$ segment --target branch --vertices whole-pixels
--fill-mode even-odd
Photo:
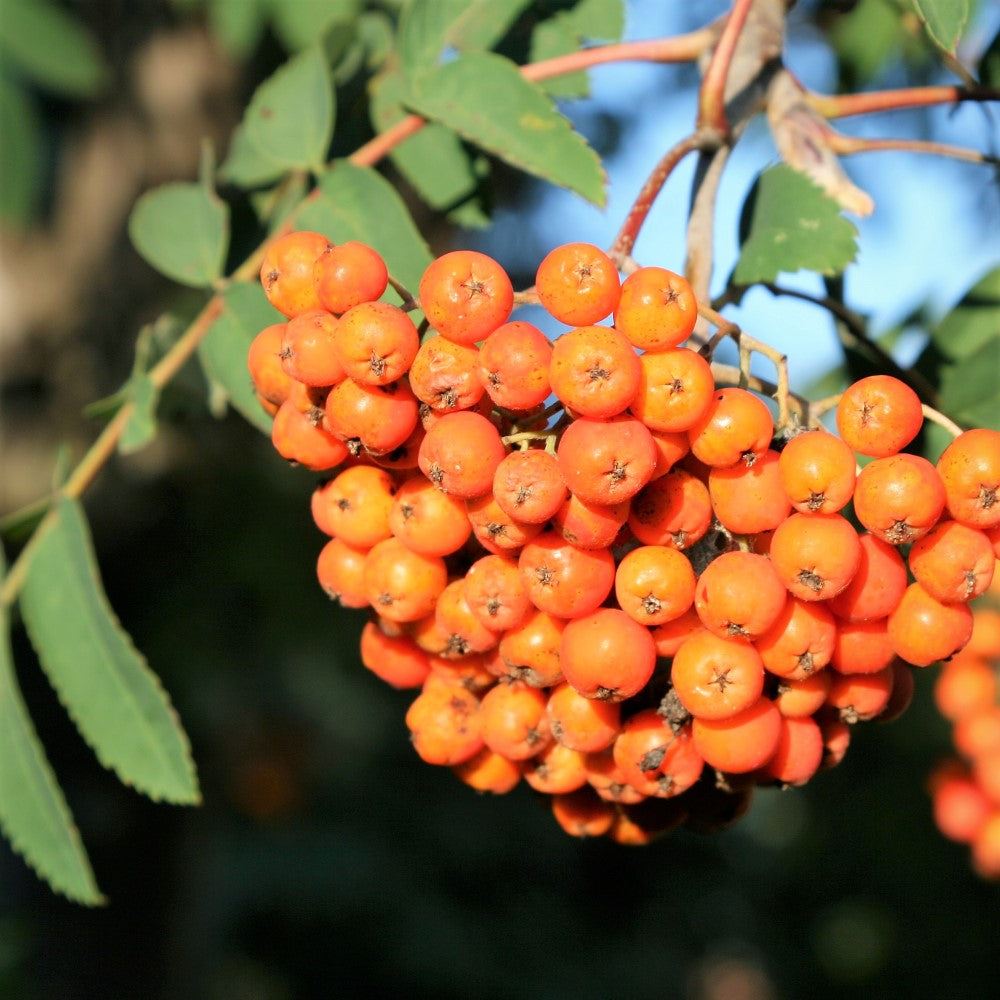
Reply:
[[[1000,158],[972,149],[949,144],[923,140],[890,139],[874,139],[848,136],[830,129],[827,133],[827,143],[831,149],[839,155],[892,150],[898,150],[950,157],[970,162],[987,164],[995,166],[1000,165]]]
[[[917,87],[854,94],[828,95],[805,91],[805,100],[825,118],[830,120],[854,115],[909,108],[923,107],[972,101],[980,102],[1000,100],[1000,87],[969,87],[950,85]]]
[[[697,125],[699,131],[710,131],[720,138],[728,136],[730,129],[725,106],[726,85],[737,44],[746,21],[753,0],[736,0],[725,22],[722,33],[703,78],[700,90]]]

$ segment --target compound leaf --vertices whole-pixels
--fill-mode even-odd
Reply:
[[[52,771],[22,699],[15,675],[9,640],[9,621],[5,605],[0,602],[0,829],[13,848],[54,890],[77,902],[95,906],[104,902],[67,803]]]
[[[513,62],[495,54],[482,52],[467,54],[430,70],[420,77],[409,100],[412,108],[425,117],[442,123],[473,143],[520,169],[572,190],[596,205],[603,206],[606,198],[604,171],[599,157],[580,135],[574,132],[568,119],[557,111],[551,99],[540,86],[524,79]]]
[[[186,735],[160,683],[114,615],[103,590],[86,520],[79,502],[64,497],[54,508],[53,521],[41,527],[20,597],[24,620],[43,669],[84,739],[91,746],[102,765],[114,771],[124,783],[155,799],[190,805],[199,801],[197,781]]]
[[[919,18],[923,22],[928,35],[936,45],[944,51],[954,55],[969,18],[970,10],[969,0],[913,0],[913,6]]]

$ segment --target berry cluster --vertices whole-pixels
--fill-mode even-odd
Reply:
[[[273,444],[289,460],[333,474],[312,494],[312,516],[328,538],[316,568],[321,587],[345,606],[372,610],[360,642],[363,664],[395,687],[419,689],[405,717],[417,753],[478,790],[504,794],[523,781],[549,797],[556,820],[567,832],[638,844],[679,825],[712,830],[743,815],[755,785],[801,785],[845,753],[852,723],[901,713],[912,692],[910,669],[950,657],[968,642],[973,624],[968,603],[990,585],[1000,529],[1000,433],[975,429],[958,436],[936,464],[903,450],[922,429],[923,407],[910,388],[888,375],[862,379],[844,392],[836,411],[837,432],[777,428],[762,396],[738,386],[719,386],[704,354],[687,346],[700,308],[686,279],[661,267],[640,267],[622,281],[612,260],[594,245],[575,243],[554,249],[538,267],[534,296],[567,331],[552,342],[532,323],[510,320],[516,293],[498,262],[472,250],[446,253],[426,268],[415,301],[401,288],[402,308],[381,300],[390,280],[380,255],[356,242],[334,246],[321,234],[300,231],[274,241],[260,270],[265,293],[287,320],[262,330],[250,348],[249,367],[261,401],[274,415]],[[427,335],[409,317],[419,304]],[[872,459],[857,473],[857,454]]]
[[[951,725],[953,741],[957,754],[936,767],[929,782],[935,820],[940,831],[949,838],[970,846],[973,867],[983,878],[1000,879],[1000,675],[1000,611],[990,597],[1000,598],[999,576],[985,602],[974,607],[974,623],[972,637],[966,647],[944,665],[935,682],[934,695],[938,709]]]

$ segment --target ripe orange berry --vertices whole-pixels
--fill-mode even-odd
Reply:
[[[591,503],[569,493],[551,519],[551,526],[562,538],[579,548],[595,549],[608,548],[614,544],[629,516],[630,500],[608,505]]]
[[[451,654],[446,651],[446,656],[427,653],[431,674],[449,684],[460,686],[480,695],[493,686],[496,682],[497,678],[489,668],[486,653],[469,653],[462,655]]]
[[[695,718],[692,723],[692,733],[695,747],[708,765],[726,773],[741,774],[755,771],[767,763],[777,750],[782,730],[782,717],[774,703],[766,697],[762,697],[737,715],[722,719]]]
[[[608,746],[605,750],[587,754],[585,763],[588,783],[604,801],[622,804],[634,804],[642,801],[646,796],[634,788],[626,781],[623,771],[614,760],[612,748]]]
[[[336,476],[315,489],[311,497],[311,513],[318,528],[326,534],[338,538],[356,548],[367,549],[391,535],[389,517],[397,486],[394,476],[390,472],[369,465],[355,465],[345,469]]]
[[[779,474],[783,489],[796,510],[805,513],[837,513],[850,501],[855,487],[856,463],[854,454],[843,440],[823,430],[813,430],[796,435],[785,444],[779,459]]]
[[[470,758],[454,766],[453,771],[462,782],[479,792],[501,795],[510,792],[519,784],[522,773],[522,765],[484,746]]]
[[[615,817],[615,812],[612,804],[600,798],[592,788],[588,786],[565,794],[555,794],[551,800],[551,806],[554,817],[562,829],[569,835],[579,837],[593,837],[605,835],[611,827]]]
[[[693,634],[681,644],[674,657],[671,669],[671,680],[675,691],[685,709],[697,718],[712,719],[725,719],[736,715],[756,702],[763,692],[764,667],[760,656],[752,645],[705,632]]]
[[[394,687],[401,689],[415,688],[422,685],[430,671],[428,655],[415,644],[412,639],[405,635],[389,636],[373,622],[367,622],[362,631],[360,641],[360,654],[363,665],[382,680]]]
[[[840,436],[850,449],[864,455],[875,457],[885,457],[896,454],[916,437],[923,423],[922,407],[919,397],[909,386],[891,375],[874,375],[862,379],[849,386],[842,395],[836,411],[836,422]]]
[[[810,514],[794,513],[776,528],[771,539],[769,559],[778,576],[793,595],[803,600],[823,600],[834,596],[844,590],[854,577],[861,560],[861,547],[857,532],[847,519],[838,514]]]
[[[634,400],[639,389],[641,376],[641,363],[631,344],[619,331],[605,326],[584,326],[568,331],[558,338],[553,345],[549,369],[549,378],[552,392],[569,408],[580,415],[600,419],[622,413]]]
[[[880,715],[887,707],[890,699],[895,675],[892,667],[888,666],[878,672],[848,675],[831,672],[831,681],[826,704],[836,710],[842,720],[850,724],[873,719]]]
[[[688,558],[678,550],[664,546],[641,546],[630,551],[621,559],[615,572],[615,593],[619,606],[632,618],[645,626],[656,626],[678,618],[691,607],[694,599],[696,580],[694,570]]]
[[[840,618],[846,621],[860,621],[884,618],[897,606],[906,588],[908,581],[906,565],[897,548],[884,540],[868,533],[862,533],[858,539],[860,547],[860,559],[857,570],[851,580],[844,589],[830,599],[829,608]]]
[[[854,496],[854,511],[860,523],[873,534],[894,545],[908,544],[927,533],[939,518],[945,506],[945,489],[940,476],[932,464],[920,456],[903,453],[874,460],[863,468],[857,479]]]
[[[420,345],[410,367],[408,378],[415,395],[432,410],[443,412],[468,409],[476,405],[482,398],[484,390],[479,380],[476,369],[479,359],[479,349],[473,345],[461,345],[435,334],[428,338]]]
[[[979,529],[989,529],[1000,525],[1000,432],[990,429],[979,428],[963,432],[944,451],[938,461],[937,468],[945,487],[948,509],[954,519]]]
[[[522,451],[515,451],[505,456],[496,469],[493,484],[493,494],[500,507],[510,516],[522,522],[543,523],[553,517],[567,497],[567,489],[561,475],[555,455],[541,449],[530,449]]]
[[[501,677],[525,682],[533,687],[544,688],[560,683],[562,679],[560,653],[565,621],[543,611],[533,611],[527,615],[523,622],[507,631],[500,640],[499,650]]]
[[[356,381],[371,386],[391,384],[406,374],[417,353],[420,343],[418,332],[408,314],[390,303],[376,301],[358,303],[342,315],[333,332],[333,345],[344,371]]]
[[[557,742],[551,742],[546,748],[526,762],[523,773],[525,781],[537,792],[548,794],[567,794],[586,785],[585,755]]]
[[[894,644],[888,632],[886,619],[860,622],[840,622],[837,629],[835,645],[829,662],[834,671],[841,674],[873,673],[883,669],[891,663],[895,655]]]
[[[985,592],[992,581],[996,560],[989,538],[983,532],[957,521],[946,520],[938,523],[926,534],[913,543],[908,558],[908,564],[912,573],[931,595],[944,602],[968,601]]]
[[[636,348],[653,351],[677,346],[691,334],[697,321],[698,304],[690,285],[685,277],[663,267],[641,267],[628,276],[622,284],[620,299],[614,317],[615,325]]]
[[[497,632],[504,632],[521,624],[534,609],[527,592],[515,558],[491,553],[479,559],[470,566],[466,576],[466,598],[472,611],[483,624]]]
[[[615,559],[608,549],[581,549],[567,542],[553,531],[545,531],[525,544],[518,559],[519,570],[532,603],[541,610],[563,618],[575,618],[589,614],[601,605],[610,592],[615,578]]]
[[[486,692],[479,707],[483,740],[490,749],[512,760],[522,761],[541,753],[552,741],[546,714],[547,695],[544,691],[519,681],[497,685]]]
[[[682,643],[695,633],[706,631],[693,605],[677,618],[651,629],[658,657],[673,658]]]
[[[285,327],[284,322],[267,326],[256,335],[251,343],[248,353],[248,367],[256,392],[265,400],[278,406],[287,398],[292,380],[291,376],[284,370],[280,355]]]
[[[485,254],[469,250],[460,250],[442,254],[427,267],[419,284],[420,305],[431,326],[447,338],[463,344],[472,344],[485,338],[507,320],[513,308],[513,289],[509,276],[499,263]]]
[[[698,578],[694,599],[698,616],[709,631],[726,638],[751,641],[767,632],[778,618],[789,598],[785,587],[768,558],[754,553],[737,550],[721,554],[711,561]]]
[[[327,430],[308,412],[303,412],[289,399],[280,405],[275,413],[271,434],[272,443],[280,455],[287,460],[316,471],[324,471],[338,466],[348,458],[349,452],[345,444]]]
[[[292,378],[309,386],[329,386],[343,379],[345,372],[334,346],[335,332],[339,321],[335,316],[322,310],[310,310],[294,317],[285,324],[280,351],[281,367]]]
[[[499,639],[496,633],[488,629],[472,614],[465,596],[465,578],[456,578],[450,582],[438,596],[434,611],[436,625],[447,638],[443,654],[449,657],[464,657],[470,654],[485,652],[497,646]]]
[[[709,474],[708,485],[714,511],[719,522],[733,533],[750,535],[777,528],[790,512],[791,504],[783,488],[779,474],[779,454],[771,449],[765,452],[749,467],[741,463],[729,467],[712,469]]]
[[[692,742],[689,724],[675,732],[669,723],[654,709],[644,709],[627,719],[613,745],[612,754],[627,782],[633,787],[647,795],[668,798],[681,794],[693,785],[701,775],[704,763]]]
[[[550,393],[549,372],[553,347],[540,329],[527,322],[513,320],[497,328],[483,343],[477,360],[476,371],[477,379],[495,405],[514,411],[524,411],[544,402]]]
[[[297,231],[277,238],[267,247],[260,271],[260,280],[266,296],[272,305],[287,317],[293,317],[309,310],[322,308],[313,283],[313,267],[316,260],[331,245],[326,237],[319,233],[308,231]]]
[[[628,409],[653,432],[683,432],[688,430],[702,415],[710,404],[715,387],[714,377],[709,364],[697,351],[678,347],[654,351],[648,351],[640,356],[640,378],[638,391]]]
[[[972,613],[967,604],[961,603],[944,604],[936,599],[919,583],[913,583],[907,588],[898,606],[887,618],[888,631],[894,650],[899,657],[916,666],[927,666],[936,661],[946,659],[963,648],[971,637],[973,622]]]
[[[447,584],[447,569],[443,559],[412,552],[398,539],[390,537],[375,544],[369,552],[365,569],[365,586],[370,603],[380,616],[396,622],[415,622],[432,612],[439,596]]]
[[[363,448],[374,455],[389,453],[404,444],[416,430],[418,419],[418,403],[405,378],[385,385],[366,385],[349,378],[345,378],[331,388],[326,400],[325,411],[326,424],[334,435],[348,444],[349,449],[356,454]]]
[[[806,601],[791,596],[771,627],[753,642],[766,669],[772,674],[787,680],[802,680],[821,670],[829,663],[836,643],[837,623],[826,602]]]
[[[337,245],[330,244],[313,263],[312,278],[317,296],[323,308],[340,315],[362,302],[373,302],[381,297],[388,285],[388,272],[384,259],[373,248],[355,241],[350,241]]]
[[[934,770],[929,780],[931,791],[933,812],[935,823],[942,834],[952,840],[962,843],[971,843],[979,833],[994,808],[964,766],[955,761],[950,761]]]
[[[819,670],[800,679],[783,679],[778,685],[774,700],[782,716],[789,718],[802,718],[814,715],[826,702],[832,680],[832,672],[825,670]]]
[[[740,462],[748,466],[753,465],[770,447],[774,429],[770,412],[761,399],[749,391],[738,388],[723,388],[716,392],[703,414],[688,430],[692,454],[704,464],[713,467],[733,466]]]
[[[491,492],[496,468],[507,452],[496,428],[488,419],[472,411],[459,411],[442,416],[428,431],[421,445],[418,458],[420,468],[424,475],[440,489],[463,499],[483,496]]]
[[[617,307],[621,291],[621,283],[616,265],[601,249],[588,243],[570,243],[555,248],[546,255],[537,269],[535,286],[540,302],[554,318],[571,326],[583,326],[595,324],[609,316]]]
[[[625,846],[644,846],[660,838],[689,821],[689,802],[677,797],[663,798],[649,797],[635,804],[620,804],[608,833],[608,837],[617,844]]]
[[[650,482],[632,498],[628,521],[629,527],[638,540],[646,544],[662,544],[684,550],[690,548],[706,534],[712,522],[713,512],[708,488],[702,480],[680,468],[674,468],[668,473]]]
[[[610,701],[621,701],[640,692],[652,675],[656,661],[656,651],[650,632],[617,608],[601,608],[588,615],[574,619],[567,624],[563,633],[561,652],[562,671],[566,680],[584,696]]]
[[[970,712],[996,703],[999,690],[997,671],[987,662],[969,653],[967,648],[963,652],[954,656],[943,664],[934,684],[934,699],[937,709],[945,718],[954,723]]]
[[[763,773],[784,785],[798,786],[806,784],[820,768],[824,750],[822,732],[813,718],[793,718],[782,716],[779,740],[774,754],[764,766]]]
[[[615,702],[599,701],[582,695],[567,683],[562,683],[551,690],[546,709],[552,734],[559,743],[584,753],[594,753],[612,745],[620,729],[621,717],[620,703]]]
[[[635,418],[619,416],[606,420],[582,418],[573,421],[564,431],[557,447],[557,458],[563,478],[571,492],[585,501],[608,506],[633,497],[650,479],[656,464],[656,449],[649,431]]]
[[[423,689],[408,708],[405,719],[414,749],[425,762],[440,765],[454,765],[468,760],[484,746],[481,731],[479,700],[474,694],[460,687],[443,685]]]
[[[471,526],[467,520],[464,502],[450,495],[443,493],[421,476],[414,476],[400,485],[393,498],[388,517],[389,526],[393,534],[413,551],[428,555],[445,556],[458,551],[471,535]]]
[[[544,524],[521,522],[510,516],[499,504],[490,492],[482,496],[465,501],[466,514],[474,536],[487,551],[493,553],[516,552],[542,531]]]
[[[338,601],[343,607],[364,608],[368,606],[368,601],[364,586],[363,577],[367,551],[349,546],[341,538],[331,538],[322,548],[317,559],[317,579],[324,592],[333,600]]]

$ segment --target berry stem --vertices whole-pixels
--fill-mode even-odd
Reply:
[[[954,158],[976,163],[983,163],[997,166],[1000,162],[1000,158],[986,154],[974,149],[948,144],[924,140],[884,139],[862,138],[845,135],[831,130],[826,131],[827,142],[830,149],[841,155],[892,150],[915,152]]]
[[[726,18],[722,32],[702,81],[700,92],[697,124],[699,131],[713,133],[721,139],[729,135],[730,129],[725,107],[725,89],[736,46],[738,42],[753,0],[736,0]]]
[[[828,95],[806,91],[805,97],[809,104],[828,120],[855,115],[918,107],[926,107],[970,101],[986,102],[1000,100],[1000,87],[968,87],[952,85],[905,88],[854,94]]]
[[[962,427],[938,410],[925,403],[922,406],[922,412],[925,418],[941,427],[950,433],[955,439],[964,432]]]

